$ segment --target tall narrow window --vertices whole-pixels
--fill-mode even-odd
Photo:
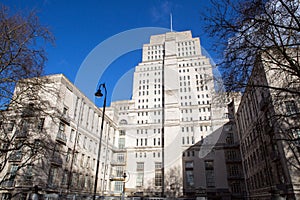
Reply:
[[[62,122],[60,122],[59,127],[59,131],[60,133],[64,133],[65,131],[65,124]]]
[[[38,131],[42,131],[43,130],[45,118],[41,118],[38,120],[37,129]]]
[[[81,140],[80,142],[81,138],[81,134],[79,132],[77,140],[77,145],[80,146]]]
[[[70,140],[72,143],[75,137],[75,130],[73,129],[71,129],[70,138]]]
[[[119,149],[124,149],[125,147],[125,138],[119,138],[118,145]]]
[[[10,173],[10,177],[9,178],[13,181],[15,179],[16,175],[17,172],[19,167],[17,166],[19,165],[14,164],[12,166],[11,164]]]
[[[162,186],[162,166],[161,162],[156,162],[155,165],[155,186]]]
[[[138,162],[137,165],[137,172],[136,185],[137,187],[141,187],[143,186],[144,176],[144,162]]]
[[[214,170],[214,165],[213,161],[205,161],[205,167],[206,183],[207,187],[215,187],[215,183]]]
[[[194,179],[193,166],[193,162],[191,161],[185,163],[186,180],[186,185],[190,186],[194,186]]]
[[[56,181],[57,169],[57,168],[52,167],[51,166],[48,180],[48,184],[52,186],[53,186],[57,185],[54,183],[56,183],[55,179]]]
[[[70,156],[72,152],[72,151],[69,147],[66,155],[66,161],[67,163],[70,159]]]

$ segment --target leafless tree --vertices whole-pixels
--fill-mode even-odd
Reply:
[[[223,54],[223,59],[217,64],[223,74],[224,80],[224,84],[227,90],[232,91],[240,90],[246,87],[253,68],[258,56],[263,54],[265,59],[263,61],[277,66],[279,69],[293,77],[294,82],[299,83],[300,79],[299,53],[300,35],[300,3],[296,0],[223,0],[211,0],[212,6],[209,11],[209,15],[205,15],[206,29],[210,35],[215,38],[215,44],[218,49]],[[275,89],[288,91],[300,95],[300,90],[291,90],[287,88],[276,87]],[[297,52],[296,55],[290,54],[291,51]]]
[[[32,176],[33,172],[39,164],[42,170],[42,166],[41,158],[47,157],[50,158],[53,153],[53,142],[43,127],[45,117],[50,115],[54,117],[55,110],[49,110],[50,103],[44,100],[42,96],[46,93],[55,93],[55,89],[50,87],[47,78],[40,78],[43,74],[44,65],[46,60],[45,46],[50,43],[53,44],[54,39],[47,27],[41,25],[35,12],[31,12],[26,15],[20,12],[11,15],[8,8],[0,4],[0,97],[0,122],[1,120],[0,129],[0,182],[1,188],[11,187],[16,177],[23,180],[25,185],[28,181],[32,184]],[[47,169],[44,174],[48,174]]]
[[[270,143],[266,151],[266,159],[272,159],[272,163],[279,163],[277,153],[284,154],[286,158],[286,162],[293,177],[298,177],[300,172],[300,162],[299,158],[300,150],[300,123],[299,119],[300,113],[300,34],[300,2],[297,0],[210,0],[213,6],[205,17],[206,25],[206,29],[210,36],[215,39],[215,50],[218,48],[223,58],[217,64],[223,76],[223,82],[227,91],[240,91],[244,94],[246,106],[252,110],[247,112],[252,112],[256,109],[258,110],[252,118],[247,120],[251,123],[253,131]],[[278,147],[278,149],[271,149],[270,146]]]
[[[166,171],[164,178],[164,186],[165,184],[164,196],[170,198],[176,198],[182,195],[182,191],[181,193],[182,187],[182,179],[181,174],[182,172],[180,167],[179,166],[176,166],[169,168]],[[153,179],[147,182],[147,186],[148,187],[144,188],[144,195],[153,197],[162,195],[161,192],[161,186],[156,186],[155,184],[155,180],[153,177]]]
[[[25,78],[38,77],[42,75],[44,66],[46,60],[45,45],[53,41],[53,37],[47,28],[40,24],[36,13],[30,12],[27,16],[23,16],[21,12],[9,16],[9,11],[7,7],[1,5],[0,16],[0,38],[1,36],[0,45],[1,50],[0,53],[0,91],[1,89],[0,98],[1,107],[6,108],[11,101],[12,95],[17,82],[20,80]]]

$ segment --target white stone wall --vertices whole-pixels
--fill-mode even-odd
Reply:
[[[212,131],[211,112],[212,97],[214,90],[212,67],[208,58],[201,54],[200,43],[199,38],[193,38],[190,31],[183,32],[171,32],[159,35],[151,36],[149,44],[144,44],[143,49],[143,61],[136,66],[134,75],[133,92],[132,102],[134,102],[133,107],[128,113],[131,117],[130,126],[126,132],[127,164],[127,171],[131,174],[129,180],[126,184],[127,191],[137,191],[136,187],[137,171],[136,167],[138,162],[144,162],[144,189],[153,187],[155,168],[155,162],[162,162],[162,138],[161,138],[163,118],[162,101],[163,103],[163,92],[165,104],[164,111],[164,132],[165,140],[164,157],[165,173],[174,168],[182,169],[182,152],[192,145],[206,136]],[[122,116],[124,119],[129,117]],[[144,144],[147,139],[147,145]]]

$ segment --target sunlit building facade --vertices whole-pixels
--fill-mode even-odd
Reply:
[[[126,171],[130,177],[126,183],[126,192],[128,195],[171,196],[183,196],[182,173],[182,154],[185,150],[210,134],[214,127],[212,121],[212,97],[214,93],[213,70],[210,59],[202,54],[199,38],[193,38],[190,31],[182,32],[169,32],[165,34],[151,36],[149,44],[144,44],[142,54],[142,62],[135,67],[132,100],[112,103],[111,108],[116,111],[116,118],[120,130],[124,131],[125,139],[125,145],[127,152],[127,160]],[[176,193],[173,192],[176,185]]]
[[[41,97],[38,102],[34,99],[27,99],[26,107],[22,110],[20,115],[13,110],[4,111],[4,115],[8,116],[2,124],[2,127],[9,127],[8,129],[4,128],[0,131],[8,131],[8,135],[13,135],[9,148],[17,142],[25,143],[34,140],[34,144],[43,144],[45,145],[32,150],[39,156],[30,158],[30,154],[28,154],[28,145],[16,150],[8,151],[6,156],[1,158],[9,158],[1,172],[3,179],[1,183],[1,199],[25,199],[32,198],[33,194],[37,193],[47,199],[56,199],[67,198],[71,199],[77,197],[85,198],[92,195],[95,179],[99,143],[100,129],[102,117],[102,110],[97,107],[84,95],[66,78],[62,74],[43,77],[45,81],[43,87],[39,93]],[[101,147],[101,153],[99,167],[99,172],[97,190],[97,195],[114,195],[114,189],[110,184],[109,177],[113,173],[114,154],[120,150],[117,147],[119,134],[117,126],[109,117],[105,116]],[[43,102],[46,104],[41,113],[35,112],[35,107]],[[1,139],[1,147],[5,146],[3,138]],[[17,95],[19,89],[17,85],[15,95]],[[29,157],[29,161],[25,162]]]

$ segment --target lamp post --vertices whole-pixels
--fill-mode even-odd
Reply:
[[[127,176],[125,172],[124,171],[123,178],[124,178],[123,185],[122,198],[122,200],[126,199],[125,198],[125,184],[126,182],[125,181]]]
[[[102,115],[102,119],[100,133],[99,139],[98,152],[97,159],[96,172],[95,176],[94,191],[93,200],[97,199],[96,198],[96,194],[98,178],[99,165],[100,161],[101,146],[102,142],[103,129],[104,123],[105,114],[106,102],[107,91],[104,83],[102,84],[100,84],[98,89],[95,94],[96,97],[100,97],[105,96],[104,97]],[[101,88],[105,89],[104,90],[104,95],[103,94],[101,91]]]

